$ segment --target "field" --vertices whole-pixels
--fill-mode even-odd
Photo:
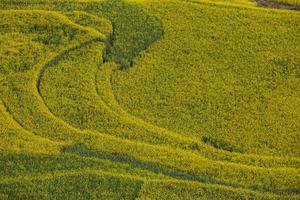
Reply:
[[[297,10],[264,8],[257,2],[245,0],[16,0],[0,0],[0,199],[180,199],[300,199],[300,16],[298,2],[284,0],[283,9],[288,3]]]

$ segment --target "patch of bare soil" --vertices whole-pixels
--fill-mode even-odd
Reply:
[[[278,2],[274,2],[266,0],[255,0],[256,3],[257,1],[258,6],[270,8],[280,9],[284,9],[300,11],[300,6],[296,5],[292,5],[285,3]]]

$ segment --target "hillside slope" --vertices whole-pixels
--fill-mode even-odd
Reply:
[[[123,0],[46,0],[0,0],[0,173],[0,199],[300,199],[300,193],[300,53],[300,14],[296,11],[263,8],[245,0],[193,0]]]

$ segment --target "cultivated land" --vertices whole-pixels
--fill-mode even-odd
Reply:
[[[293,10],[264,8],[251,1],[243,0],[106,0],[0,0],[0,199],[296,199],[300,198],[300,12]],[[289,0],[282,4],[285,9],[287,4],[298,9],[295,0]]]

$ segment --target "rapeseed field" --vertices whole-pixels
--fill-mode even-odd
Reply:
[[[267,0],[263,3],[247,0],[0,0],[0,199],[148,199],[225,199],[300,199],[300,23],[299,2],[292,0]],[[275,8],[263,7],[274,4],[279,5]]]

